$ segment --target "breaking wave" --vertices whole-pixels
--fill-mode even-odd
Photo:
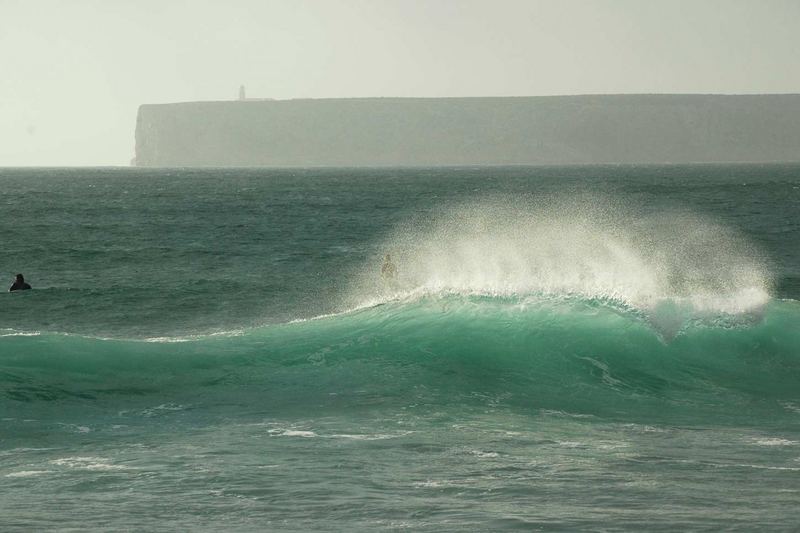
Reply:
[[[7,404],[41,402],[83,405],[97,401],[135,404],[136,398],[156,396],[166,405],[268,405],[272,409],[368,409],[375,404],[400,409],[456,403],[484,408],[495,406],[616,417],[691,416],[768,416],[796,416],[800,367],[800,306],[796,301],[770,299],[771,278],[767,263],[745,238],[721,226],[687,213],[643,213],[592,201],[541,200],[536,204],[497,199],[460,206],[398,228],[377,251],[375,260],[354,277],[343,306],[352,310],[317,318],[205,336],[135,340],[100,339],[70,335],[5,331],[0,338],[0,392]],[[385,252],[397,266],[397,277],[384,280],[376,267]]]
[[[517,199],[502,197],[454,206],[426,220],[415,220],[400,227],[386,241],[380,253],[390,253],[399,273],[389,284],[379,278],[373,265],[359,273],[351,291],[351,304],[424,294],[462,294],[504,296],[545,295],[609,300],[651,314],[665,308],[680,309],[689,316],[753,313],[769,301],[772,277],[762,253],[735,231],[687,212],[649,212],[596,199],[531,198]],[[370,265],[381,260],[376,256]]]
[[[391,303],[320,319],[266,327],[230,336],[211,336],[182,342],[106,340],[50,334],[0,337],[0,392],[7,407],[17,402],[120,402],[127,405],[139,398],[156,395],[164,402],[250,405],[254,402],[276,409],[363,408],[376,404],[405,408],[411,405],[502,404],[523,410],[540,409],[605,416],[633,416],[638,412],[709,414],[719,418],[764,410],[796,416],[787,406],[800,405],[797,384],[800,380],[800,305],[794,301],[771,301],[756,322],[733,324],[728,320],[689,324],[668,341],[640,313],[599,300],[470,296],[450,296]]]

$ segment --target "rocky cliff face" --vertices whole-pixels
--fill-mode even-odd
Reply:
[[[413,166],[599,163],[757,162],[800,160],[800,95],[610,95],[586,96],[489,98],[378,98],[269,101],[261,100],[142,105],[137,117],[135,165],[141,166]]]

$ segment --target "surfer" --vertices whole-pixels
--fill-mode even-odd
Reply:
[[[9,289],[9,292],[20,290],[27,290],[31,289],[31,286],[25,282],[23,274],[19,273],[21,274],[17,274],[14,282]]]
[[[381,268],[381,274],[384,280],[393,280],[397,274],[397,270],[396,266],[392,263],[390,254],[386,254],[384,258],[383,264]]]

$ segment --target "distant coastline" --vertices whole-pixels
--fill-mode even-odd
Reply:
[[[306,167],[512,165],[631,163],[638,164],[687,163],[800,162],[800,94],[755,95],[645,94],[632,95],[442,98],[373,98],[215,101],[141,105],[136,123],[136,150],[132,165],[144,167],[179,166]]]

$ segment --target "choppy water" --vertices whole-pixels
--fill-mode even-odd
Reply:
[[[0,270],[9,280],[22,271],[35,290],[0,297],[0,530],[264,530],[741,529],[797,530],[800,513],[800,165],[723,166],[704,166],[358,170],[0,169],[0,228],[5,238]],[[391,253],[399,275],[388,282],[379,276],[383,254]]]

